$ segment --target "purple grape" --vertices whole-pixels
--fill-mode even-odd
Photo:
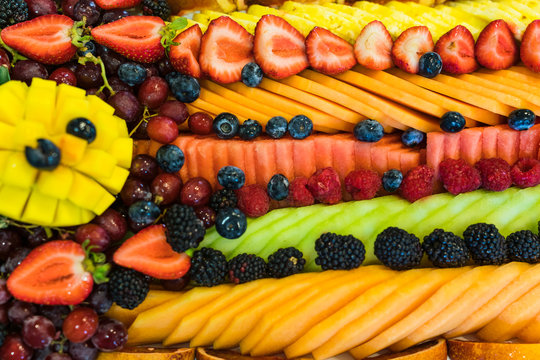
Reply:
[[[4,260],[7,259],[11,252],[21,244],[22,240],[20,234],[16,231],[12,229],[4,229],[0,231],[0,260]]]
[[[29,16],[31,19],[40,16],[51,14],[56,14],[57,10],[56,3],[52,0],[25,0],[28,6]]]
[[[109,84],[114,91],[116,93],[117,93],[121,91],[126,91],[132,93],[133,93],[133,88],[128,85],[120,80],[118,77],[114,76],[109,78],[108,77]]]
[[[62,0],[61,5],[61,9],[62,7],[63,14],[71,18],[74,18],[74,7],[78,2],[80,0]]]
[[[148,185],[144,183],[138,179],[131,178],[126,181],[123,188],[120,193],[120,197],[126,206],[130,206],[134,203],[138,201],[143,200],[148,201],[152,199],[152,194]]]
[[[72,360],[94,360],[98,357],[99,350],[94,347],[89,341],[84,343],[74,343],[70,344],[69,353],[71,356]]]
[[[95,347],[102,351],[107,352],[118,350],[122,348],[127,341],[128,334],[126,329],[124,325],[120,322],[116,320],[109,319],[105,319],[101,321],[101,322],[96,333],[92,338],[92,342]]]
[[[134,139],[143,140],[148,140],[149,138],[148,132],[147,130],[148,126],[148,122],[146,121],[142,121],[135,131],[132,136]]]
[[[140,85],[138,93],[138,98],[141,103],[151,109],[158,109],[167,99],[169,92],[169,87],[167,83],[163,78],[157,76],[153,76],[148,78]]]
[[[0,279],[0,305],[3,305],[7,303],[12,297],[7,288],[7,283],[6,279]]]
[[[51,353],[44,359],[47,360],[72,360],[72,358],[69,354],[65,353]]]
[[[146,70],[146,77],[147,79],[151,77],[159,77],[160,75],[158,68],[158,67],[153,64],[143,64],[143,66]]]
[[[47,70],[45,66],[35,61],[29,60],[21,60],[16,63],[13,67],[11,71],[11,79],[25,82],[26,84],[30,86],[32,78],[36,77],[43,79],[47,79],[49,75]]]
[[[83,89],[98,88],[103,85],[103,79],[101,73],[101,69],[99,65],[90,62],[83,65],[78,63],[75,73],[77,80],[77,85]]]
[[[56,329],[61,329],[65,317],[69,314],[71,310],[68,306],[53,306],[41,305],[39,308],[39,313],[47,318],[52,321]]]
[[[36,314],[37,310],[33,304],[16,300],[11,305],[8,310],[8,318],[10,322],[17,325],[22,326],[25,319],[30,316]]]
[[[29,248],[19,247],[11,252],[11,254],[9,257],[1,267],[2,272],[7,273],[11,273],[24,259],[29,254],[31,250]]]
[[[55,336],[56,332],[55,326],[50,320],[43,316],[38,315],[34,315],[26,318],[23,323],[22,334],[23,339],[25,343],[35,349],[42,349],[49,346]]]
[[[143,108],[136,96],[130,93],[125,91],[121,91],[112,96],[108,99],[108,103],[115,108],[115,114],[126,121],[130,129],[134,128],[138,123],[143,111]]]
[[[99,93],[97,92],[101,89],[96,88],[86,89],[86,95],[95,95],[97,96],[104,101],[107,101],[107,96],[105,93],[105,91],[100,91]]]
[[[74,6],[73,11],[74,19],[78,21],[82,20],[84,16],[86,19],[86,25],[89,26],[96,25],[98,22],[101,14],[101,10],[99,6],[92,0],[79,0],[79,2]]]
[[[131,176],[139,179],[145,182],[151,182],[158,174],[159,170],[159,166],[155,158],[149,155],[141,154],[134,157],[132,161],[130,172]]]
[[[96,286],[95,286],[91,294],[87,300],[88,302],[94,309],[98,314],[98,315],[102,315],[108,311],[112,305],[113,301],[108,297],[108,288],[107,284],[101,284]]]
[[[127,231],[127,223],[124,217],[117,211],[111,208],[110,208],[99,216],[95,218],[93,222],[97,224],[103,228],[108,234],[112,241],[120,241],[125,235]]]
[[[8,311],[8,304],[3,304],[5,305],[0,305],[0,324],[6,325],[9,324]]]
[[[30,230],[30,234],[27,239],[28,244],[33,248],[43,244],[44,243],[48,240],[48,237],[43,227],[38,227]]]
[[[179,279],[169,280],[162,280],[161,283],[163,287],[167,290],[172,291],[181,291],[188,285],[190,280],[188,275],[185,275],[185,276]]]
[[[157,64],[158,69],[161,76],[164,77],[168,74],[175,71],[174,67],[172,65],[167,57],[164,57],[158,61]]]
[[[114,9],[116,10],[107,11],[103,13],[101,22],[104,24],[110,23],[130,15],[129,12],[123,9]]]
[[[127,59],[121,55],[107,48],[102,46],[97,46],[98,53],[104,63],[107,75],[112,76],[116,76],[119,66],[127,61]]]

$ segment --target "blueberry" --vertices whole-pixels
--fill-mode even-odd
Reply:
[[[404,145],[408,147],[413,147],[418,145],[423,141],[425,134],[419,130],[413,129],[412,128],[407,130],[402,134],[401,139]]]
[[[129,207],[128,211],[128,215],[131,221],[141,226],[147,226],[153,223],[160,215],[161,211],[158,205],[151,201],[146,201],[142,200],[134,203]]]
[[[25,155],[27,160],[30,165],[38,169],[43,170],[51,171],[55,169],[60,163],[61,157],[61,152],[59,148],[51,141],[47,139],[37,139],[38,144],[37,148],[33,148],[28,146],[25,147]]]
[[[288,130],[290,135],[295,139],[304,139],[308,137],[313,131],[313,122],[307,116],[303,115],[297,115],[291,119],[288,125]]]
[[[286,134],[288,126],[288,122],[287,121],[284,117],[280,116],[276,116],[271,118],[266,125],[266,133],[271,137],[275,139],[277,139],[281,138]]]
[[[441,117],[441,121],[440,126],[442,130],[446,132],[455,133],[461,131],[465,126],[465,118],[459,112],[451,111],[446,113]]]
[[[175,145],[167,144],[159,148],[156,154],[156,159],[159,165],[162,170],[168,173],[174,173],[180,171],[184,164],[185,159],[183,151]]]
[[[200,85],[197,79],[188,75],[181,74],[177,72],[172,72],[167,74],[165,78],[169,85],[171,91],[175,98],[181,102],[187,103],[191,103],[198,99],[200,94]]]
[[[246,86],[251,87],[257,87],[261,82],[263,78],[263,72],[259,65],[253,62],[252,62],[245,65],[242,70],[241,75],[242,81]]]
[[[397,190],[400,186],[402,182],[403,178],[403,175],[400,170],[392,169],[387,171],[383,174],[382,180],[382,184],[384,189],[389,192],[393,192]]]
[[[130,86],[133,86],[141,84],[146,80],[147,74],[145,67],[139,64],[131,62],[127,62],[120,65],[117,72],[119,79]]]
[[[234,115],[230,113],[222,113],[217,115],[213,122],[213,130],[219,138],[224,139],[230,139],[236,136],[239,130],[239,122],[238,118]]]
[[[443,64],[440,55],[434,52],[426,52],[420,57],[418,74],[424,77],[429,78],[433,78],[441,73],[442,68]]]
[[[97,48],[96,43],[92,41],[89,41],[85,43],[83,48],[80,48],[77,52],[78,57],[84,57],[88,55],[92,55],[96,57],[98,56]]]
[[[256,120],[248,119],[243,124],[239,126],[239,129],[238,134],[241,139],[246,140],[250,140],[254,139],[259,136],[262,132],[262,128],[261,124],[257,121]]]
[[[275,174],[270,180],[267,185],[267,191],[270,198],[278,201],[286,199],[288,195],[289,191],[289,181],[284,175],[280,174]]]
[[[520,131],[529,129],[535,124],[536,116],[533,111],[526,109],[518,109],[511,112],[508,118],[508,124],[512,129]]]
[[[368,119],[359,122],[354,128],[354,135],[358,140],[366,142],[378,142],[382,138],[384,134],[382,125],[378,121],[370,119]]]
[[[234,166],[226,166],[221,168],[218,172],[217,177],[219,184],[225,188],[235,190],[240,189],[245,183],[245,175],[243,171],[239,168]]]
[[[216,230],[218,234],[225,238],[230,239],[235,239],[243,235],[247,228],[247,220],[245,214],[236,208],[225,208],[219,210],[216,216],[215,224]]]
[[[72,120],[67,124],[66,129],[67,133],[85,140],[89,143],[92,143],[95,139],[97,135],[95,125],[87,118],[80,117]]]

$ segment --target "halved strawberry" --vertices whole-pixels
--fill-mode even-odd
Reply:
[[[306,38],[306,50],[310,66],[315,70],[328,75],[338,74],[346,71],[352,68],[356,64],[356,60],[354,56],[353,47],[345,40],[334,34],[328,30],[318,27],[314,27]]]
[[[74,20],[64,15],[53,14],[40,16],[31,20],[16,24],[3,29],[0,35],[5,44],[19,52],[26,57],[45,64],[61,64],[70,61],[76,53],[77,49],[72,43],[70,32],[74,25]]]
[[[83,263],[85,259],[85,252],[80,244],[72,241],[57,240],[45,243],[31,251],[25,259],[15,269],[9,277],[7,283],[8,289],[15,298],[23,301],[48,305],[76,305],[85,300],[92,290],[94,281],[91,273],[86,270]]]
[[[523,36],[521,45],[520,50],[520,54],[522,62],[531,70],[535,72],[540,72],[540,20],[535,20],[529,24]]]
[[[130,8],[135,6],[141,3],[142,0],[95,0],[97,5],[101,8],[105,10],[118,9]]]
[[[93,28],[91,33],[96,42],[111,49],[132,60],[144,63],[152,63],[157,61],[164,56],[165,50],[161,43],[161,31],[165,25],[164,21],[161,18],[153,16],[129,16],[119,20]]]
[[[461,25],[458,25],[445,34],[437,41],[434,51],[440,55],[443,63],[443,71],[452,74],[464,74],[473,72],[478,69],[478,64],[475,57],[475,45],[474,38],[470,31],[465,27]]]
[[[213,20],[210,24],[206,32],[202,38],[199,62],[202,72],[209,76],[213,80],[220,83],[226,84],[240,81],[243,67],[248,63],[253,62],[253,36],[239,24],[229,17],[223,16]]]
[[[173,45],[170,47],[169,58],[172,65],[178,72],[198,78],[201,78],[201,69],[198,61],[200,52],[201,44],[202,32],[199,25],[196,24],[177,35],[173,42],[180,45]]]
[[[376,70],[384,70],[390,68],[394,65],[392,60],[391,53],[393,45],[393,41],[391,36],[384,24],[378,20],[374,20],[367,24],[363,29],[357,39],[354,48],[355,57],[359,64],[369,69]]]
[[[499,19],[491,22],[483,29],[478,38],[476,43],[475,50],[476,58],[479,64],[489,69],[498,70],[509,68],[517,62],[519,57],[519,49],[517,43],[511,30],[507,23],[503,20]]]
[[[265,15],[258,21],[255,32],[254,52],[255,60],[266,75],[275,79],[282,79],[297,74],[305,69],[310,65],[306,53],[305,40],[303,35],[295,28],[282,18],[274,15]]]
[[[113,261],[117,264],[124,267],[133,269],[150,276],[160,279],[178,279],[188,272],[190,265],[190,257],[184,253],[178,253],[173,251],[166,238],[165,227],[162,225],[152,225],[140,231],[134,236],[126,240],[114,254]]]
[[[427,52],[433,51],[434,45],[430,30],[425,26],[414,26],[402,32],[394,43],[392,50],[392,58],[395,65],[406,72],[413,73],[418,73],[419,60],[422,55]]]

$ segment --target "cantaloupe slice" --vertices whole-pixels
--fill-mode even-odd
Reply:
[[[276,279],[263,279],[244,284],[243,286],[235,286],[226,293],[222,295],[214,301],[198,308],[181,319],[177,326],[163,342],[166,346],[190,341],[202,328],[210,317],[223,309],[238,303],[248,298],[261,287],[276,282]]]
[[[463,272],[453,269],[429,269],[426,274],[416,279],[402,285],[393,293],[375,306],[367,313],[340,329],[336,335],[320,347],[313,351],[313,355],[316,360],[323,359],[339,354],[363,343],[369,340],[377,334],[403,318],[425,301],[431,296],[445,283],[451,280]]]
[[[269,119],[268,116],[260,112],[256,109],[252,109],[248,107],[243,103],[239,103],[233,100],[228,97],[222,96],[209,90],[205,87],[201,87],[200,96],[198,97],[202,100],[212,104],[218,104],[218,106],[225,109],[226,111],[239,116],[243,119],[253,119],[258,121],[262,123],[266,123]],[[240,121],[241,123],[244,121]]]
[[[176,298],[139,314],[128,330],[128,334],[129,338],[128,343],[134,345],[146,343],[155,343],[163,341],[174,329],[182,318],[192,312],[211,301],[231,290],[232,285],[221,285],[211,288],[196,288],[184,293]]]
[[[477,333],[480,338],[486,341],[493,342],[500,342],[508,340],[512,338],[520,331],[536,318],[540,311],[540,303],[538,300],[540,296],[540,285],[538,285],[506,308],[506,309]]]
[[[224,112],[231,112],[220,106],[222,104],[218,103],[215,103],[203,100],[200,96],[199,98],[192,103],[192,105],[206,112],[213,114],[220,114]],[[238,117],[239,121],[243,123],[248,118],[237,113],[233,115],[235,115]]]
[[[372,272],[362,272],[362,277],[355,275],[351,277],[336,287],[327,291],[312,299],[303,306],[287,316],[283,318],[271,328],[250,352],[254,356],[266,355],[278,352],[296,340],[316,324],[322,321],[368,289],[373,286],[386,280],[395,275],[394,271],[389,271],[376,267],[371,267]]]
[[[516,337],[523,341],[530,343],[540,343],[540,314],[538,314],[534,320],[517,334]]]
[[[394,101],[400,102],[407,106],[413,106],[420,111],[425,111],[433,116],[440,117],[447,111],[459,111],[467,120],[466,126],[471,127],[476,126],[475,121],[486,123],[498,123],[500,120],[500,116],[491,112],[444,95],[431,91],[385,71],[375,71],[356,66],[354,70],[366,76],[377,80],[386,84],[392,88],[399,89],[403,92],[413,95],[423,100],[423,102],[417,103],[409,103],[397,96]],[[425,102],[431,103],[440,105],[436,112],[430,112],[424,109]],[[381,96],[392,96],[393,92],[389,94],[381,93]]]
[[[252,330],[260,321],[263,316],[282,304],[288,299],[293,299],[298,295],[326,281],[331,281],[340,276],[344,276],[346,272],[340,271],[333,271],[314,274],[314,276],[294,282],[289,285],[283,286],[265,299],[265,300],[253,305],[249,310],[236,314],[235,316],[214,342],[213,347],[217,349],[222,349],[236,347]]]
[[[452,338],[475,332],[487,324],[502,312],[513,302],[518,299],[532,288],[540,283],[540,265],[536,265],[524,272],[487,303],[467,318],[453,330],[445,334],[445,337]]]
[[[401,78],[411,82],[417,85],[438,93],[442,94],[489,111],[493,113],[505,116],[509,115],[513,108],[495,99],[484,96],[483,95],[452,86],[438,81],[436,78],[430,79],[420,76],[414,74],[410,74],[396,68],[388,69],[388,72]],[[486,124],[494,125],[500,122],[498,121],[490,121]]]
[[[407,316],[373,338],[369,341],[351,350],[350,352],[356,359],[362,359],[379,351],[389,346],[402,339],[419,327],[432,318],[464,292],[483,275],[483,269],[480,267],[472,269],[470,267],[461,269],[464,271],[455,278],[442,286],[436,293],[425,302]]]
[[[508,69],[496,71],[482,68],[478,70],[479,73],[483,73],[500,76],[506,78],[511,79],[532,85],[533,86],[538,86],[538,76],[534,73],[529,70],[525,67],[519,66],[515,66]]]
[[[511,263],[498,267],[489,267],[494,269],[469,289],[437,315],[408,336],[391,347],[392,351],[400,351],[410,347],[428,339],[435,337],[450,331],[460,324],[469,316],[476,311],[486,303],[524,271],[528,269],[530,265],[522,263]]]

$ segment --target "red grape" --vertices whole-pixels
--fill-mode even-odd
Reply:
[[[0,305],[3,305],[7,303],[11,298],[12,297],[7,288],[6,281],[7,283],[6,279],[0,279]]]
[[[33,357],[33,352],[32,348],[28,346],[23,342],[21,337],[17,335],[8,335],[5,340],[4,343],[0,349],[0,360],[29,360]]]
[[[44,359],[47,360],[72,360],[72,358],[69,354],[65,353],[51,353]]]
[[[104,24],[108,23],[113,22],[122,18],[126,17],[130,15],[128,11],[124,9],[117,9],[109,11],[108,11],[102,14],[102,23]]]
[[[151,191],[154,196],[154,201],[159,205],[169,205],[173,203],[178,199],[182,186],[182,180],[178,175],[169,173],[162,173],[155,178],[152,182],[150,187]]]
[[[183,123],[187,120],[189,116],[189,112],[185,104],[177,100],[169,100],[159,107],[159,115],[166,116],[172,119],[179,125]]]
[[[94,360],[97,358],[99,351],[89,342],[84,343],[72,343],[69,348],[69,352],[73,360]]]
[[[160,76],[159,71],[156,65],[152,64],[142,64],[146,71],[147,77],[147,79],[151,77],[158,77]]]
[[[35,306],[33,304],[16,300],[11,305],[8,310],[8,318],[11,323],[18,325],[22,325],[25,319],[30,316],[34,315],[37,311]]]
[[[137,201],[142,200],[150,201],[152,197],[152,193],[151,193],[148,185],[144,183],[139,179],[129,178],[124,185],[124,186],[120,193],[120,196],[123,202],[126,206],[130,206]]]
[[[21,244],[21,238],[20,234],[16,231],[12,229],[4,229],[0,231],[0,260],[5,260],[10,254],[14,250]]]
[[[61,7],[64,15],[65,15],[72,18],[74,17],[74,13],[73,12],[75,4],[78,3],[79,0],[62,0]]]
[[[78,227],[75,234],[75,239],[78,243],[82,244],[84,241],[89,240],[89,245],[93,246],[92,251],[97,252],[103,252],[111,244],[111,240],[107,232],[103,228],[98,225],[94,224],[86,224]]]
[[[98,327],[99,321],[98,315],[93,309],[85,307],[81,307],[74,310],[65,318],[62,329],[64,334],[71,343],[80,343],[88,341],[96,332]]]
[[[92,342],[95,347],[102,351],[108,352],[117,350],[121,349],[126,342],[128,335],[126,329],[122,323],[116,320],[109,319],[105,319],[101,321],[101,322],[96,333],[92,338]]]
[[[160,107],[167,99],[169,92],[169,87],[167,83],[163,78],[157,76],[153,76],[148,78],[140,85],[138,93],[138,98],[141,103],[151,109],[156,109]]]
[[[147,131],[150,138],[161,143],[166,144],[171,142],[175,140],[178,136],[179,131],[176,122],[172,119],[168,117],[164,116],[155,116],[148,121]]]
[[[209,228],[213,226],[215,222],[216,217],[216,213],[211,207],[207,206],[199,206],[194,209],[196,216],[202,221],[203,221],[205,228]]]
[[[56,3],[52,0],[25,0],[28,6],[29,12],[29,16],[31,19],[39,16],[51,14],[56,14],[57,10]]]
[[[108,78],[108,80],[109,84],[114,91],[116,93],[117,93],[121,91],[126,91],[132,93],[133,93],[133,88],[128,85],[121,80],[117,77],[113,76]]]
[[[145,182],[149,182],[153,180],[158,174],[159,170],[159,166],[155,158],[149,155],[143,154],[139,154],[134,157],[131,165],[130,172],[131,176],[139,179]]]
[[[26,84],[30,86],[33,77],[44,79],[48,79],[48,72],[45,66],[35,61],[29,60],[22,60],[16,62],[11,71],[11,79],[25,82]]]
[[[10,59],[8,54],[5,50],[0,48],[0,66],[4,66],[8,68],[9,69],[11,68]]]
[[[142,121],[135,131],[132,136],[134,139],[145,140],[149,140],[149,138],[147,132],[147,128],[148,122],[146,121]]]
[[[207,135],[212,133],[213,117],[208,114],[204,112],[196,112],[189,117],[188,124],[190,131],[196,134],[201,135]]]
[[[80,21],[84,18],[86,18],[86,25],[91,26],[96,25],[99,20],[101,13],[100,7],[96,4],[94,0],[79,0],[77,4],[76,3],[73,9],[74,20]]]
[[[86,95],[95,95],[104,101],[107,101],[107,96],[104,91],[98,91],[101,89],[96,88],[86,89]]]
[[[32,228],[30,234],[27,239],[27,243],[32,247],[36,247],[43,244],[44,243],[48,240],[48,236],[44,228],[42,227]]]
[[[205,179],[200,177],[196,177],[188,180],[184,185],[180,193],[180,199],[181,203],[190,206],[198,206],[205,205],[209,202],[212,192],[212,188],[209,182]]]
[[[43,316],[37,315],[32,316],[28,317],[24,320],[22,331],[22,336],[25,343],[35,349],[42,349],[49,346],[55,337],[56,331],[54,324],[50,320]]]
[[[68,306],[55,306],[41,305],[39,308],[39,313],[47,318],[52,321],[56,329],[61,330],[64,319],[71,311]]]
[[[49,77],[50,80],[54,80],[58,84],[62,84],[62,83],[73,86],[77,86],[77,79],[74,72],[69,69],[64,67],[61,67],[53,71]]]
[[[139,120],[143,112],[143,108],[136,97],[132,93],[125,91],[120,91],[108,99],[108,103],[116,109],[114,114],[125,120],[130,128],[135,127]]]
[[[115,242],[121,240],[125,235],[127,231],[127,223],[124,217],[117,211],[110,208],[102,214],[94,219],[94,223],[98,224],[100,226],[106,231],[109,236],[111,240]]]
[[[75,72],[78,87],[85,89],[96,88],[100,88],[103,84],[103,79],[101,73],[101,69],[99,65],[90,62],[83,65],[78,63]]]
[[[164,77],[165,76],[170,73],[175,71],[174,67],[173,67],[168,58],[169,57],[164,57],[158,61],[157,65],[159,72],[160,75]]]

